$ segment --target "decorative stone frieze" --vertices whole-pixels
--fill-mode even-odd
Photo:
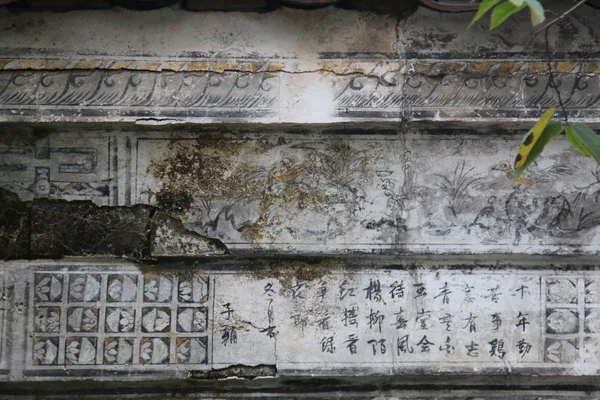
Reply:
[[[39,255],[57,254],[53,250],[93,249],[105,242],[93,242],[78,246],[64,244],[82,243],[78,231],[60,230],[72,217],[76,227],[96,227],[97,237],[106,237],[113,249],[128,247],[112,232],[119,224],[104,225],[101,221],[129,221],[145,245],[145,219],[132,214],[137,208],[97,208],[88,203],[46,202],[34,199],[90,200],[99,205],[126,206],[151,205],[181,220],[186,231],[222,241],[230,251],[318,252],[453,253],[598,254],[600,221],[598,210],[600,188],[598,168],[593,160],[578,156],[563,138],[550,143],[539,160],[515,185],[510,167],[519,138],[509,134],[488,134],[484,136],[461,130],[370,131],[341,136],[333,132],[299,135],[297,131],[237,131],[230,134],[212,131],[106,131],[82,132],[78,129],[31,137],[28,142],[10,141],[0,146],[1,187],[18,195],[23,200],[34,200],[21,232],[31,232],[32,245]],[[164,239],[183,228],[168,225],[155,229],[158,248],[171,245]],[[186,247],[187,239],[176,235],[174,242]]]

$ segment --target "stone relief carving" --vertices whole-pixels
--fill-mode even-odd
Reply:
[[[100,273],[41,272],[32,274],[32,298],[35,305],[31,323],[33,330],[31,366],[98,365],[134,365],[156,364],[163,365],[176,363],[195,364],[206,364],[208,351],[207,345],[209,284],[209,277],[192,274],[178,282],[176,276],[155,276],[126,273]],[[187,282],[195,282],[185,292],[193,302],[179,302],[173,293],[177,285],[187,288]]]
[[[0,71],[0,109],[17,109],[21,112],[39,112],[39,106],[50,112],[70,112],[79,116],[102,116],[108,111],[124,116],[131,115],[142,117],[162,116],[181,117],[233,117],[250,112],[257,116],[265,116],[274,114],[278,96],[278,79],[276,75],[264,72],[249,73],[230,71],[220,73],[206,72],[164,72],[81,70],[64,70],[60,71]]]
[[[5,268],[17,283],[25,279],[30,283],[29,299],[24,302],[29,311],[15,320],[26,332],[26,377],[62,375],[71,368],[88,373],[126,370],[133,374],[143,371],[147,374],[169,373],[173,364],[185,369],[218,368],[241,364],[275,364],[280,371],[307,369],[314,372],[324,368],[347,368],[358,365],[372,372],[399,372],[434,364],[440,370],[470,370],[548,371],[553,374],[597,374],[600,305],[595,297],[599,280],[597,271],[585,269],[558,272],[544,269],[491,269],[423,268],[414,270],[392,269],[338,269],[321,276],[294,275],[276,278],[250,272],[234,272],[217,269],[165,272],[157,277],[114,265],[66,265],[56,262],[54,266],[30,264],[25,270],[20,266]],[[171,296],[166,303],[144,297],[145,282],[159,282],[161,277],[170,283]],[[110,283],[126,279],[135,286],[135,296],[117,301],[108,300]],[[92,283],[88,300],[71,298],[70,288],[99,280],[99,298]],[[197,282],[187,294],[200,301],[180,302],[177,293],[191,281]],[[19,346],[9,348],[15,355],[21,351]]]
[[[50,138],[41,136],[37,137],[20,133],[14,135],[13,139],[0,144],[0,187],[15,192],[27,200],[37,197],[76,199],[90,199],[101,205],[111,204],[111,190],[116,184],[110,175],[111,165],[111,156],[114,157],[107,148],[112,148],[109,137],[54,137]],[[20,139],[19,135],[25,136],[26,140]],[[3,137],[10,138],[8,133]]]

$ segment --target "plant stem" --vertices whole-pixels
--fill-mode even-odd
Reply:
[[[563,103],[560,91],[557,84],[556,84],[552,66],[553,62],[552,53],[550,46],[549,39],[549,28],[553,25],[549,25],[545,30],[545,39],[546,51],[548,59],[547,65],[548,69],[549,79],[548,85],[553,87],[557,94],[558,100],[562,111],[563,111],[565,123],[567,126],[569,123],[568,118],[568,114]]]
[[[572,7],[564,12],[541,28],[536,31],[536,35],[543,31],[548,29],[548,28],[564,18],[569,14],[582,5],[587,1],[585,0],[581,0],[576,4]]]

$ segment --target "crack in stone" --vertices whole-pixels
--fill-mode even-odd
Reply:
[[[277,365],[264,364],[248,365],[239,364],[220,369],[214,369],[206,371],[189,371],[189,379],[198,380],[219,380],[235,378],[242,379],[251,380],[259,378],[276,378],[278,375]]]

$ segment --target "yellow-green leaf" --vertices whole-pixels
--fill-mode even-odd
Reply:
[[[593,158],[600,164],[600,137],[590,128],[587,125],[579,123],[575,123],[570,125],[578,136],[584,146]]]
[[[566,126],[565,131],[566,135],[569,142],[574,148],[582,154],[587,157],[591,157],[591,153],[586,147],[581,139],[575,130],[575,129],[570,126]]]
[[[522,4],[521,6],[517,6],[509,1],[507,1],[495,7],[492,13],[491,18],[490,31],[496,28],[512,15],[520,11],[526,7],[526,4]]]
[[[522,0],[526,3],[530,10],[531,20],[534,27],[544,22],[545,18],[544,8],[538,0]]]
[[[522,6],[525,1],[526,0],[508,0],[512,3],[517,6]]]
[[[557,108],[553,107],[544,112],[533,128],[525,135],[523,139],[514,163],[515,170],[522,167],[527,161],[532,150],[537,142],[541,137],[544,130],[554,116],[557,111]]]
[[[483,0],[480,5],[476,14],[473,18],[469,26],[473,25],[476,22],[482,17],[492,8],[497,5],[500,1],[501,0]]]
[[[562,123],[557,121],[550,121],[545,124],[543,129],[537,140],[529,152],[527,157],[521,167],[515,167],[513,181],[517,181],[524,172],[541,153],[545,146],[558,136],[563,131],[564,127]],[[525,135],[526,139],[536,128],[538,124]]]

